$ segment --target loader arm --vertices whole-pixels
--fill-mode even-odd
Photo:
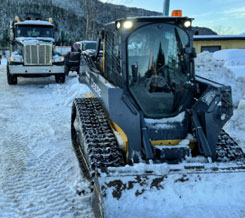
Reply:
[[[198,100],[195,104],[192,110],[192,117],[194,134],[196,135],[199,149],[200,153],[206,157],[210,157],[214,162],[216,159],[216,144],[221,130],[225,123],[229,120],[233,113],[232,102],[231,87],[216,83],[201,77],[197,77],[196,80],[200,90],[202,94],[198,96]]]

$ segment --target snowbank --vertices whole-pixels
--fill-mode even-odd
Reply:
[[[205,52],[198,55],[195,62],[196,73],[201,76],[232,87],[233,104],[235,109],[232,117],[225,126],[225,130],[236,140],[241,147],[245,150],[245,94],[245,49],[229,49],[227,50],[221,50],[213,53]]]
[[[198,55],[195,62],[196,74],[222,84],[229,85],[232,87],[233,97],[233,103],[236,108],[240,101],[245,95],[245,85],[244,87],[245,77],[245,50],[241,49],[233,50],[222,50],[214,53],[204,52]],[[235,57],[239,57],[244,55],[244,60],[235,61]]]
[[[245,65],[245,49],[228,49],[224,50],[221,50],[214,53],[213,54],[213,58],[214,60],[224,62],[224,65],[227,66],[236,66]]]

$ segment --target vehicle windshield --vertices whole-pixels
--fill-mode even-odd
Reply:
[[[183,108],[183,106],[188,97],[188,91],[185,87],[189,79],[189,72],[188,57],[184,52],[184,48],[189,46],[189,38],[187,33],[179,27],[168,24],[149,24],[151,25],[144,26],[132,33],[128,38],[128,82],[130,92],[146,117],[156,118],[154,117],[169,117],[177,115]]]
[[[93,49],[96,50],[96,42],[88,42],[90,43],[85,43],[83,47],[83,50]]]
[[[16,28],[16,37],[43,37],[54,38],[53,26],[37,25],[17,25]]]

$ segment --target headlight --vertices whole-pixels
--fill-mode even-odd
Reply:
[[[11,56],[9,60],[10,60],[11,63],[23,63],[23,59],[22,56],[18,55],[14,55],[16,56]]]
[[[62,56],[54,56],[53,59],[54,64],[55,63],[60,62],[64,62],[64,57]]]
[[[117,21],[115,24],[116,29],[118,30],[122,29],[123,30],[127,30],[131,29],[134,25],[134,22],[131,20],[128,20],[124,21]]]
[[[189,28],[191,26],[191,22],[192,21],[188,20],[184,22],[184,27]]]
[[[133,26],[133,22],[131,21],[126,21],[123,23],[123,27],[126,29],[131,29]]]
[[[116,23],[116,28],[119,30],[121,26],[121,23],[119,22]]]

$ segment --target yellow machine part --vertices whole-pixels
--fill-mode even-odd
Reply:
[[[160,146],[158,145],[163,146],[174,146],[179,144],[183,139],[174,139],[172,140],[161,140],[151,141],[151,143],[153,146],[157,146],[155,145]],[[192,141],[191,141],[189,145],[189,146],[191,149],[192,151],[196,146],[196,142]]]
[[[124,148],[127,154],[128,148],[128,140],[127,136],[124,132],[116,123],[112,121],[112,123],[111,121],[113,127],[116,131],[121,137],[123,141]]]
[[[95,98],[96,96],[92,93],[86,93],[82,96],[84,96],[84,98]]]

